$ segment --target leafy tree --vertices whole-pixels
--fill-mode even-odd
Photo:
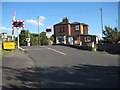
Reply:
[[[111,44],[116,43],[120,40],[120,32],[116,29],[118,28],[114,28],[112,29],[111,27],[107,26],[105,26],[105,30],[103,30],[103,33],[105,37],[103,37],[103,42],[107,44]]]
[[[40,41],[41,45],[48,45],[48,40],[46,34],[46,32],[41,32],[40,35]]]
[[[50,38],[51,41],[54,41],[54,33]]]
[[[32,46],[38,45],[38,34],[31,34],[30,37],[30,42]]]
[[[21,34],[20,32],[19,37],[20,46],[26,46],[27,44],[26,38],[28,38],[30,34],[29,30],[21,30]]]
[[[19,40],[20,46],[26,46],[27,45],[26,40],[26,30],[21,30],[21,33],[19,35]]]

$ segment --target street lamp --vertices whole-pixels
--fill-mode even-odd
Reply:
[[[38,16],[38,47],[39,45],[39,20],[40,16]]]

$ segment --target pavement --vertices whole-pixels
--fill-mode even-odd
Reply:
[[[118,55],[104,54],[99,52],[95,52],[80,50],[69,47],[61,46],[32,46],[30,47],[25,46],[21,47],[23,51],[20,51],[14,52],[7,56],[2,58],[3,68],[3,89],[14,88],[118,88],[118,79],[119,81],[118,74],[118,68],[119,70],[118,61]]]
[[[23,71],[30,68],[33,68],[34,66],[32,59],[30,59],[30,58],[26,56],[24,52],[20,51],[16,50],[18,51],[13,51],[9,54],[3,57],[2,58],[2,84],[3,90],[5,89],[5,90],[9,88],[19,88],[24,87],[28,87],[32,86],[28,84],[30,82],[26,83],[27,81],[27,79],[25,83],[21,77],[26,77],[24,72]],[[31,72],[30,70],[27,72]]]

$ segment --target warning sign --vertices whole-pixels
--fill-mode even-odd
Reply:
[[[11,50],[15,49],[15,43],[13,42],[3,42],[3,49],[6,49]]]

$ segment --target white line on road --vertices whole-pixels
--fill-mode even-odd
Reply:
[[[47,48],[58,53],[62,54],[63,55],[67,55],[67,54],[54,49],[50,48]]]

